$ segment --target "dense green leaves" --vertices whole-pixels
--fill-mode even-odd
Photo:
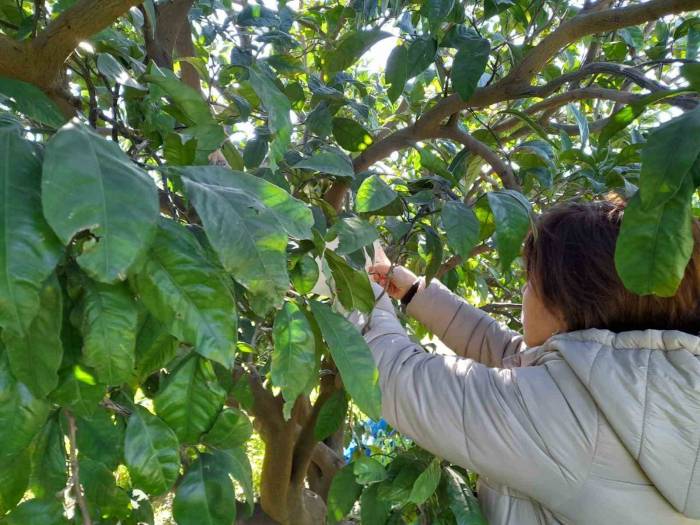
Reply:
[[[495,237],[500,259],[501,268],[505,271],[519,254],[522,242],[528,230],[530,222],[530,204],[521,194],[512,190],[503,190],[488,193],[487,198],[495,220],[496,233]]]
[[[57,263],[60,253],[60,244],[42,216],[40,195],[41,181],[41,164],[37,149],[10,129],[0,127],[0,200],[4,213],[0,215],[0,326],[5,330],[4,339],[11,331],[17,338],[25,338],[30,325],[40,308],[40,295],[44,283]]]
[[[48,499],[30,499],[23,502],[18,506],[0,522],[3,525],[69,525],[69,521],[66,519],[62,503],[55,498]]]
[[[57,278],[53,275],[45,283],[40,296],[40,310],[24,334],[8,330],[4,335],[7,353],[12,372],[17,379],[22,382],[39,398],[45,397],[58,383],[58,371],[63,353],[63,349],[60,334],[63,319],[62,304],[62,292]]]
[[[179,444],[175,433],[159,418],[140,406],[136,406],[128,421],[125,437],[124,452],[125,460],[129,470],[133,485],[152,495],[159,495],[170,489],[178,476],[180,465]]]
[[[98,384],[97,379],[91,371],[77,364],[61,371],[58,387],[51,394],[50,399],[54,402],[68,408],[77,415],[84,416],[88,416],[93,414],[97,408],[98,404],[105,394],[106,386]]]
[[[173,515],[178,524],[185,525],[230,525],[234,520],[236,515],[235,496],[232,484],[224,467],[211,454],[201,454],[197,460],[190,466],[177,489],[173,503]]]
[[[84,338],[83,353],[86,364],[94,369],[100,382],[110,385],[118,384],[128,381],[134,374],[134,350],[137,326],[137,307],[125,284],[111,285],[99,283],[89,283],[86,287],[82,327]]]
[[[180,443],[189,444],[197,443],[200,435],[209,429],[213,424],[225,398],[225,392],[219,385],[211,363],[193,353],[182,361],[172,372],[161,387],[154,401],[156,413],[175,431]]]
[[[693,187],[687,178],[682,188],[669,200],[651,210],[644,210],[639,193],[631,200],[626,209],[616,247],[615,258],[616,269],[626,288],[640,295],[653,294],[665,297],[674,295],[682,279],[693,249],[693,241],[690,206]]]
[[[311,303],[312,311],[336,365],[341,373],[345,387],[360,408],[371,418],[377,419],[381,418],[381,396],[378,383],[378,372],[369,348],[358,330],[348,321],[340,315],[334,312],[325,304],[315,301]]]
[[[45,218],[65,245],[77,234],[87,231],[91,234],[82,244],[77,261],[86,272],[99,281],[110,283],[125,279],[127,272],[146,248],[154,233],[159,209],[156,188],[149,176],[132,162],[114,142],[108,142],[81,124],[68,123],[48,142],[43,169],[42,192]]]
[[[442,224],[446,234],[448,243],[451,249],[458,255],[465,259],[469,257],[471,250],[475,247],[479,240],[479,223],[473,210],[459,201],[447,201],[443,206],[441,216]]]
[[[348,514],[359,497],[363,487],[355,481],[354,464],[348,464],[335,474],[332,481],[328,496],[327,505],[327,518],[330,523],[335,523],[339,522]]]
[[[207,259],[194,237],[180,226],[170,221],[163,221],[142,270],[134,276],[134,283],[143,301],[153,316],[157,318],[180,340],[194,345],[197,352],[230,368],[234,357],[236,337],[236,310],[231,291],[219,269]]]
[[[287,233],[300,238],[309,238],[313,220],[309,209],[282,189],[262,179],[243,173],[215,167],[189,168],[183,171],[186,189],[202,219],[207,236],[225,268],[251,292],[254,308],[262,312],[281,303],[282,294],[289,286],[286,256]]]
[[[280,387],[284,398],[288,401],[294,401],[306,388],[310,381],[316,377],[316,354],[314,336],[307,318],[297,305],[291,302],[286,302],[283,307],[277,314],[274,321],[272,337],[274,342],[274,349],[272,354],[271,373],[273,384]]]
[[[65,489],[67,478],[64,438],[59,425],[57,417],[50,417],[34,439],[29,449],[30,468],[29,472],[29,488],[37,498],[48,498]]]
[[[650,134],[641,154],[642,166],[640,177],[640,194],[641,204],[647,209],[653,208],[669,201],[678,192],[693,164],[700,154],[700,108],[696,108],[665,124],[656,129]]]
[[[3,514],[12,509],[20,500],[24,494],[28,484],[29,478],[29,456],[26,450],[19,454],[0,462],[0,513]]]

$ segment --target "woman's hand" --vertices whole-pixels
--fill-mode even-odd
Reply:
[[[400,300],[418,278],[413,272],[402,266],[394,266],[392,269],[390,261],[380,261],[368,267],[368,272],[371,278],[382,286],[392,298]]]

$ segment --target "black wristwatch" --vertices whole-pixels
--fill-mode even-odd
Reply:
[[[418,290],[420,283],[420,279],[417,279],[411,286],[400,300],[402,309],[405,311],[406,308],[415,295]]]

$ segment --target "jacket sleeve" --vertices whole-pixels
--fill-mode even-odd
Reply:
[[[462,298],[454,294],[434,278],[429,286],[417,292],[407,307],[406,312],[419,321],[458,355],[472,359],[487,366],[501,367],[504,358],[517,353],[525,347],[521,335],[501,326],[500,323],[482,311],[470,305]]]
[[[370,347],[378,368],[382,396],[383,416],[390,424],[424,448],[441,457],[478,473],[485,478],[510,487],[542,502],[561,501],[570,496],[574,485],[580,484],[588,471],[594,447],[596,422],[581,418],[569,404],[545,366],[510,370],[489,368],[470,359],[428,353],[410,339],[398,320],[390,300],[383,296],[372,313],[369,329],[364,336]],[[360,325],[364,320],[355,315],[353,321]],[[588,406],[591,414],[596,414],[595,409]]]

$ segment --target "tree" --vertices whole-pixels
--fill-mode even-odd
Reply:
[[[700,184],[700,66],[696,61],[700,39],[699,0],[600,1],[579,7],[562,0],[443,0],[262,5],[229,1],[50,0],[45,2],[0,2],[0,240],[0,451],[0,509],[6,523],[65,523],[62,489],[69,487],[76,523],[152,523],[152,504],[173,493],[172,513],[177,523],[229,524],[254,512],[286,525],[341,521],[360,498],[363,523],[478,520],[467,474],[413,447],[389,459],[357,454],[347,467],[341,453],[360,412],[376,420],[381,416],[376,369],[364,340],[339,312],[371,309],[375,300],[364,268],[365,252],[381,237],[393,259],[451,287],[518,328],[519,250],[533,214],[570,197],[589,199],[614,190],[630,199],[615,260],[626,287],[640,294],[673,295],[690,256],[696,185]],[[265,445],[257,508],[246,447],[254,428]],[[381,72],[363,65],[369,48],[394,39]],[[330,301],[318,294],[319,264],[331,288]],[[416,322],[406,324],[419,339],[429,335]]]

